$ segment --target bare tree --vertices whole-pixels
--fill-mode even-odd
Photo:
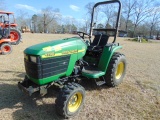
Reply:
[[[22,10],[18,10],[16,13],[17,17],[16,18],[16,22],[18,25],[19,29],[23,26],[28,26],[29,28],[30,24],[30,19],[28,13]]]
[[[158,38],[160,34],[160,25],[157,25],[156,28],[156,34]]]
[[[85,31],[84,32],[88,33],[90,26],[90,18],[89,18],[86,16],[84,16],[84,21]]]
[[[43,29],[44,27],[43,32],[46,33],[47,32],[47,28],[50,23],[58,17],[60,16],[59,9],[53,9],[52,7],[48,7],[44,9],[42,9],[42,13],[43,25]]]
[[[85,16],[85,20],[86,32],[85,30],[86,34],[89,30],[91,21],[92,13],[93,8],[95,4],[94,2],[89,2],[89,3],[85,5],[85,10],[86,8],[87,12]],[[98,6],[95,10],[94,15],[94,22],[97,22],[99,10]]]
[[[84,23],[85,21],[85,32],[87,33],[89,30],[91,18],[93,7],[95,3],[93,2],[89,2],[89,3],[85,5],[85,10],[86,8],[87,12],[85,16]]]
[[[73,24],[75,20],[76,19],[71,16],[67,16],[63,18],[63,22],[64,28],[66,33],[71,33],[72,31],[72,24]]]
[[[47,27],[49,32],[52,33],[56,33],[56,32],[59,27],[58,21],[54,19],[49,25],[48,27]]]
[[[128,25],[129,21],[130,20],[134,13],[134,9],[136,5],[137,0],[123,0],[123,13],[125,20],[125,31],[128,31],[128,29],[129,23]]]
[[[150,32],[149,33],[151,38],[153,31],[154,27],[160,23],[160,7],[154,7],[153,11],[150,13]]]
[[[106,15],[103,17],[107,18],[106,23],[106,27],[110,24],[112,24],[112,27],[114,27],[114,25],[116,18],[114,17],[118,16],[116,14],[116,9],[117,11],[115,4],[111,4],[113,5],[106,5],[103,7],[102,8],[102,12]]]
[[[93,2],[89,2],[89,3],[85,5],[85,7],[87,11],[87,13],[85,14],[87,14],[89,19],[91,19],[91,18],[93,7],[95,3]]]
[[[125,29],[126,25],[126,20],[123,16],[122,14],[120,18],[119,29],[122,30],[127,30]]]
[[[134,12],[135,12],[134,16],[131,18],[134,19],[134,25],[133,36],[135,36],[135,32],[138,25],[142,22],[148,17],[149,17],[149,14],[152,10],[151,6],[154,0],[143,0],[136,2],[136,4],[134,8]]]
[[[147,24],[149,23],[145,22],[144,23],[139,25],[137,28],[136,33],[139,35],[146,36],[148,34],[149,30],[149,26]]]

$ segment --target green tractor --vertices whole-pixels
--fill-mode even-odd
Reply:
[[[26,74],[25,79],[21,82],[18,83],[18,86],[21,90],[29,95],[31,95],[36,92],[38,92],[42,95],[46,94],[49,87],[54,85],[59,87],[60,91],[55,102],[56,110],[58,114],[66,118],[74,116],[79,112],[83,105],[85,100],[85,89],[79,84],[81,80],[89,79],[90,80],[94,80],[97,86],[106,85],[113,87],[119,85],[122,81],[124,77],[126,70],[126,60],[124,55],[116,51],[123,47],[118,44],[120,43],[115,43],[118,29],[118,25],[120,17],[121,8],[121,4],[119,0],[115,0],[113,1],[109,1],[99,2],[94,5],[91,20],[90,34],[82,32],[77,32],[79,37],[66,38],[59,40],[55,40],[39,44],[29,47],[24,51],[24,59]],[[116,27],[112,29],[102,28],[94,28],[95,24],[94,21],[94,15],[96,7],[102,5],[107,4],[111,4],[116,3],[118,7],[117,12],[117,16],[115,26]],[[113,43],[108,43],[109,36],[108,33],[112,32],[113,39]],[[92,35],[92,31],[94,31],[94,35]],[[92,36],[95,38],[92,41]],[[89,40],[84,40],[87,38]]]

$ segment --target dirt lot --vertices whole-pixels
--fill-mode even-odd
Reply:
[[[126,40],[123,38],[118,38],[119,43],[124,47],[121,52],[125,54],[127,59],[127,72],[123,83],[115,88],[109,88],[105,86],[99,87],[95,87],[94,83],[90,85],[89,80],[85,81],[84,86],[86,90],[86,101],[84,106],[80,113],[75,117],[70,120],[83,120],[87,119],[100,120],[132,120],[136,119],[159,120],[160,118],[160,42],[144,43],[131,42]],[[17,46],[14,46],[12,54],[8,55],[0,55],[0,120],[45,120],[54,120],[60,119],[55,113],[55,101],[57,93],[51,88],[48,94],[44,97],[40,97],[37,93],[31,97],[24,95],[17,87],[17,82],[23,80],[25,73],[23,62],[23,51],[26,47],[42,42],[50,40],[58,39],[66,37],[70,37],[72,35],[65,35],[57,34],[59,35],[41,34],[31,34],[27,33],[23,35],[23,43],[21,43]]]

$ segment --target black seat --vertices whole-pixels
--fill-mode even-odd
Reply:
[[[99,46],[103,47],[107,44],[109,37],[110,36],[106,35],[101,34],[99,35],[95,35],[95,37],[92,43],[91,42],[91,46]]]
[[[94,37],[93,41],[89,47],[88,45],[88,51],[92,51],[97,52],[102,51],[103,47],[107,44],[109,37],[110,36],[106,35],[101,34],[99,35],[95,35],[95,39]]]

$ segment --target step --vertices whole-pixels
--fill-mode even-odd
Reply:
[[[103,81],[95,81],[97,86],[100,86],[105,84],[107,82]]]
[[[98,78],[104,75],[106,73],[104,72],[99,70],[98,68],[89,66],[85,66],[82,70],[82,76],[84,76],[90,78]]]

